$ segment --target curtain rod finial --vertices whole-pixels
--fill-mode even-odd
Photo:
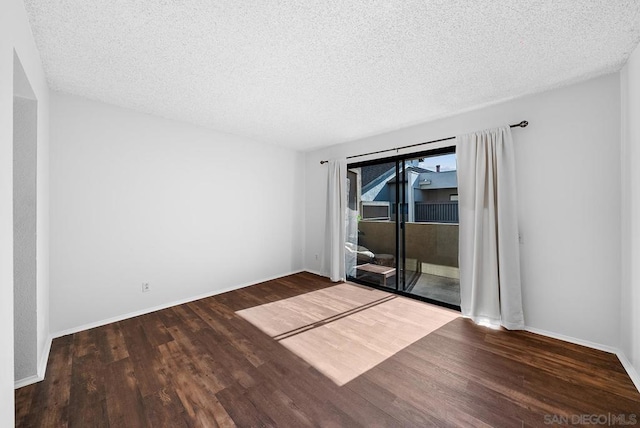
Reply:
[[[325,160],[321,160],[320,163],[321,165],[329,162]]]
[[[520,122],[519,126],[524,128],[528,126],[529,122],[525,120],[524,120]]]

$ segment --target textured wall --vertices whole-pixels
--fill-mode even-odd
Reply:
[[[36,178],[37,134],[36,130],[37,118],[37,101],[14,96],[14,111],[13,196],[14,236],[14,334],[15,349],[14,354],[15,368],[15,379],[21,379],[35,375],[37,370],[37,333],[36,252]]]

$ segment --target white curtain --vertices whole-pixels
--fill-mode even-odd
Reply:
[[[346,216],[345,249],[345,272],[347,278],[356,276],[356,271],[358,252],[358,219],[359,215],[357,199],[357,174],[347,170],[346,199]],[[354,189],[356,194],[350,194]],[[352,179],[356,182],[351,182]]]
[[[510,329],[524,329],[524,320],[522,306],[517,213],[513,145],[510,127],[504,127],[464,135],[456,138],[456,147],[459,201],[459,254],[461,305],[462,314],[479,323],[498,324]]]
[[[329,161],[328,168],[327,211],[326,216],[325,239],[325,246],[323,256],[323,273],[327,274],[333,282],[345,280],[345,240],[346,220],[347,198],[347,166],[346,159]]]

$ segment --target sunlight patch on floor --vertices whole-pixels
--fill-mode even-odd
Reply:
[[[267,334],[279,341],[287,348],[339,385],[343,385],[425,336],[460,316],[458,312],[376,290],[348,284],[339,285],[236,312]]]

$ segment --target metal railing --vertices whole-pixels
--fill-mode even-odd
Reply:
[[[441,202],[415,202],[415,222],[426,222],[449,223],[459,223],[458,208],[458,201],[445,201]]]

